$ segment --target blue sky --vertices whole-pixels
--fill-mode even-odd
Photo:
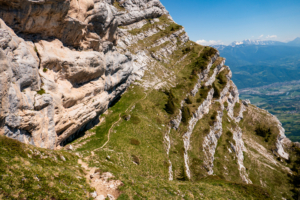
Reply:
[[[255,39],[268,40],[289,41],[300,36],[300,0],[160,0],[170,13],[176,23],[184,26],[192,41],[198,41],[203,44],[208,45],[218,43],[228,44],[234,41],[241,41],[245,39]]]

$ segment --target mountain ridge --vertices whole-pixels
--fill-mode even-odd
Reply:
[[[246,39],[242,41],[239,42],[235,41],[228,45],[210,45],[213,47],[219,50],[223,50],[226,47],[246,46],[249,45],[260,45],[264,46],[269,45],[277,46],[275,45],[282,46],[295,46],[299,47],[300,45],[299,40],[300,42],[300,37],[298,37],[293,40],[288,42],[284,42],[269,40],[263,40],[257,39],[259,40]]]

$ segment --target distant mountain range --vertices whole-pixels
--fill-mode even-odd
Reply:
[[[267,46],[265,45],[282,46],[296,46],[300,47],[300,37],[297,37],[297,38],[293,40],[288,42],[284,42],[269,40],[255,40],[247,39],[240,42],[236,41],[235,41],[228,45],[211,45],[215,48],[219,50],[221,50],[227,47],[245,46],[250,45],[262,45]]]
[[[300,36],[292,41],[286,43],[277,41],[247,40],[240,42],[234,42],[229,45],[214,45],[214,47],[218,49],[222,57],[226,57],[226,63],[231,69],[233,73],[233,80],[240,89],[247,87],[258,87],[278,82],[300,80]]]

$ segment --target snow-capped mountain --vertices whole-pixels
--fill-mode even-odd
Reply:
[[[284,43],[284,42],[268,40],[254,40],[248,39],[241,41],[235,41],[228,45],[212,45],[213,47],[219,49],[217,50],[222,50],[226,47],[246,46],[251,45],[270,45],[287,46],[300,46],[300,37],[297,37],[297,38],[289,42]]]

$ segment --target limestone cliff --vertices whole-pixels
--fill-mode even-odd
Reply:
[[[138,73],[142,65],[134,66],[132,54],[126,50],[120,53],[116,47],[117,39],[122,34],[117,26],[128,25],[146,18],[154,18],[168,13],[159,1],[141,1],[135,2],[127,1],[123,3],[124,10],[119,10],[112,5],[120,2],[91,0],[87,1],[59,1],[45,0],[35,1],[27,0],[25,1],[0,1],[0,12],[1,60],[3,67],[1,67],[1,114],[0,118],[1,126],[1,133],[20,141],[41,147],[54,149],[77,132],[92,125],[96,118],[107,109],[110,103],[120,96],[133,80],[142,75]]]

